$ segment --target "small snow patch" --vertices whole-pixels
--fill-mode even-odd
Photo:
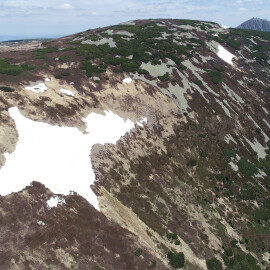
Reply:
[[[62,205],[66,203],[65,200],[65,199],[57,197],[59,196],[54,196],[50,198],[47,202],[47,208],[50,209],[54,207],[57,207],[58,205]]]
[[[132,79],[130,78],[125,78],[123,81],[123,83],[128,83],[128,84],[132,82]]]
[[[136,123],[141,127],[143,127],[143,124],[146,123],[147,123],[147,119],[145,116],[143,119]]]
[[[232,59],[235,57],[236,57],[236,56],[232,54],[223,47],[224,46],[219,45],[218,48],[218,54],[217,52],[218,57],[219,57],[226,62],[231,65],[233,65]]]
[[[47,82],[48,82],[52,81],[48,78],[45,78],[46,83]]]
[[[45,226],[46,224],[42,221],[38,221],[37,224],[41,226]]]
[[[69,96],[74,96],[74,93],[72,91],[65,89],[62,88],[61,90],[60,88],[60,92]]]
[[[29,90],[35,93],[40,93],[44,92],[48,89],[46,85],[44,84],[46,83],[41,82],[43,83],[39,83],[35,85],[26,86],[25,87],[26,90]]]
[[[221,26],[222,28],[227,29],[230,27],[222,25]]]

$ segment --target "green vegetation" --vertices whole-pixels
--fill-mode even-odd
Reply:
[[[150,266],[151,268],[155,268],[157,265],[157,264],[156,260],[153,260]]]
[[[185,264],[185,258],[183,253],[182,252],[176,253],[174,253],[170,251],[167,255],[167,256],[169,260],[169,264],[173,266],[176,269],[183,268]]]
[[[14,92],[15,90],[15,89],[8,87],[4,86],[0,86],[0,90],[4,92]]]
[[[211,71],[207,74],[211,77],[213,83],[216,84],[218,84],[222,82],[222,74],[220,72],[216,71]]]
[[[137,255],[139,257],[141,254],[142,256],[142,250],[143,249],[139,248],[137,249],[136,250],[134,253],[136,257]]]
[[[218,259],[214,258],[210,259],[206,261],[207,269],[210,270],[221,270],[223,269],[222,264]]]
[[[0,74],[5,74],[14,76],[19,75],[24,71],[26,70],[26,66],[28,66],[24,64],[22,65],[14,65],[9,63],[9,59],[0,59]]]
[[[200,157],[207,157],[208,156],[207,153],[208,152],[202,151],[200,153]]]
[[[173,233],[167,233],[167,235],[166,235],[168,240],[174,240],[178,239],[178,238],[177,234]]]
[[[258,263],[256,259],[250,254],[246,254],[239,250],[237,255],[233,256],[230,254],[229,253],[230,256],[227,255],[227,253],[224,253],[223,258],[225,264],[227,268],[225,269],[250,270],[261,270],[261,268],[256,264]]]
[[[64,62],[70,59],[70,57],[68,56],[59,56],[59,60],[62,62]]]
[[[214,65],[214,68],[219,72],[223,72],[226,70],[222,67],[217,65]]]
[[[13,76],[20,75],[22,72],[32,70],[34,69],[34,66],[30,66],[26,64],[16,65],[11,64],[9,63],[9,59],[0,59],[0,73],[3,74],[11,75]]]
[[[192,167],[196,166],[197,165],[197,161],[193,159],[189,161],[188,161],[186,165]]]
[[[197,85],[202,85],[203,84],[201,80],[196,80],[193,82]]]
[[[161,81],[169,81],[170,79],[168,71],[167,73],[166,73],[162,76],[158,76],[158,79]]]
[[[258,170],[257,168],[254,164],[250,162],[245,158],[241,158],[238,162],[237,164],[240,172],[245,176],[252,176],[256,174],[257,172],[258,174]]]
[[[105,68],[95,65],[94,65],[90,62],[89,62],[86,60],[82,62],[84,63],[82,64],[81,69],[86,71],[86,76],[88,77],[92,77],[93,75],[93,73],[103,73],[107,70]]]

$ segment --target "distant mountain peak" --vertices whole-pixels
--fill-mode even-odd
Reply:
[[[261,31],[270,32],[270,21],[266,20],[267,19],[262,19],[253,17],[253,18],[250,19],[239,25],[237,28],[253,30]]]

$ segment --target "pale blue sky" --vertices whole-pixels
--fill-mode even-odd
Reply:
[[[206,20],[213,21],[233,27],[252,17],[258,17],[264,19],[270,19],[270,0],[221,0],[223,1],[205,0],[146,0],[102,0],[98,1],[86,0],[45,0],[41,1],[35,0],[0,0],[0,35],[33,36],[47,36],[64,35],[78,32],[92,28],[101,27],[135,19],[156,18],[180,18]]]

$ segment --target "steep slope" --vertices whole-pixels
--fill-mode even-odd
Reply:
[[[8,153],[16,153],[20,131],[10,113],[10,108],[17,107],[22,115],[35,122],[45,122],[52,126],[76,128],[83,133],[90,132],[84,120],[91,113],[103,114],[108,111],[134,123],[134,127],[114,144],[109,143],[97,144],[92,147],[88,165],[94,170],[95,180],[91,187],[98,199],[100,212],[79,194],[58,195],[58,207],[49,208],[46,203],[54,194],[36,180],[22,191],[1,197],[0,212],[0,232],[2,243],[0,250],[1,269],[170,269],[178,268],[191,269],[268,269],[270,256],[270,203],[269,199],[270,181],[269,105],[270,87],[270,33],[224,28],[215,23],[185,20],[140,20],[119,25],[96,29],[41,44],[35,43],[1,51],[0,70],[1,75],[0,107],[1,125],[0,142],[1,164],[2,170],[7,162]],[[80,185],[80,171],[73,181]],[[48,161],[46,169],[52,170]],[[66,155],[71,153],[67,145]]]
[[[260,31],[263,31],[270,32],[270,22],[268,20],[256,18],[252,18],[252,19],[246,21],[238,26],[237,28],[244,29]]]

